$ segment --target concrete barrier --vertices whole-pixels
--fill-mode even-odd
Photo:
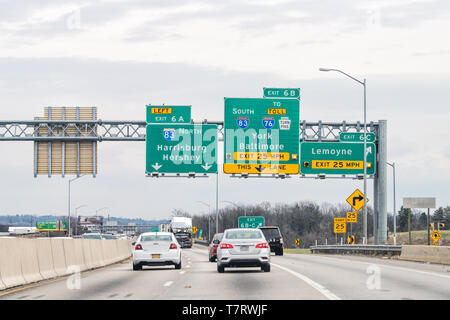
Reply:
[[[26,282],[22,275],[21,268],[21,260],[19,252],[20,249],[18,239],[4,238],[0,240],[0,276],[2,283],[5,288],[8,288],[21,285],[26,283]]]
[[[118,240],[118,246],[119,254],[121,259],[125,259],[131,256],[132,252],[132,249],[131,242],[127,240]]]
[[[47,238],[37,238],[36,241],[36,248],[39,266],[40,273],[44,279],[49,279],[54,278],[58,276],[55,270],[53,262],[52,250],[51,243],[51,239]]]
[[[51,240],[52,254],[54,266],[55,273],[59,276],[63,276],[68,274],[67,266],[65,256],[63,239],[58,239],[52,238]]]
[[[83,251],[83,247],[82,243],[83,239],[73,239],[74,243],[75,251],[75,255],[76,265],[78,265],[79,266],[81,271],[87,270],[87,265],[86,267],[85,259]]]
[[[92,239],[79,239],[80,243],[81,242],[83,253],[86,269],[86,270],[90,270],[100,265],[99,264],[95,265],[94,260],[92,255],[91,244]]]
[[[31,239],[17,239],[20,250],[16,254],[20,256],[21,264],[21,269],[22,275],[26,283],[31,283],[43,280],[44,279],[40,272],[37,251],[36,241]]]
[[[101,242],[103,255],[104,259],[105,265],[108,265],[114,262],[115,261],[114,250],[114,240],[102,240]]]
[[[101,266],[106,265],[105,258],[104,260],[103,253],[102,242],[103,242],[107,240],[102,240],[90,239],[91,245],[91,250],[94,263],[96,267],[100,267]]]
[[[131,241],[123,240],[72,239],[64,238],[29,239],[17,238],[0,238],[0,290],[4,290],[9,288],[39,281],[67,275],[76,271],[72,266],[78,266],[80,271],[91,269],[115,263],[131,256],[132,249]]]
[[[444,264],[450,264],[450,246],[437,246],[415,245],[403,245],[401,254],[398,259],[405,260],[425,262]]]

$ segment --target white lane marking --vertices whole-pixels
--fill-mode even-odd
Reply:
[[[190,268],[192,266],[188,265],[187,264],[186,268]]]
[[[272,263],[270,264],[292,274],[305,282],[317,290],[326,297],[330,300],[342,300],[326,288],[323,286],[314,281],[307,277],[299,273],[284,267],[277,264]]]
[[[361,261],[344,259],[327,257],[322,257],[316,256],[313,258],[329,260],[337,262],[347,262],[360,264],[367,265],[373,265],[375,264],[381,267],[385,267],[393,269],[397,269],[399,270],[413,272],[426,275],[439,277],[443,278],[450,279],[450,276],[442,274],[424,271],[407,268],[403,267],[393,266],[381,263],[376,262],[378,261],[369,262],[365,262]],[[402,261],[407,261],[405,260],[399,260]]]
[[[180,274],[184,274],[186,272],[184,271],[180,271]]]
[[[164,284],[163,286],[167,287],[173,284],[173,281],[169,281],[165,283]]]

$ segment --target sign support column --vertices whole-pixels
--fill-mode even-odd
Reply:
[[[216,175],[216,233],[219,233],[218,224],[219,217],[218,210],[218,191],[219,193],[218,182],[219,172],[217,172]]]
[[[378,244],[385,244],[387,240],[387,181],[387,120],[379,120],[378,135],[378,167],[376,178],[378,186],[377,195],[377,203],[378,209],[376,213],[379,216],[377,217],[378,223]]]

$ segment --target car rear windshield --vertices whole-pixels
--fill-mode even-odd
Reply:
[[[219,234],[221,235],[217,235],[216,240],[221,241],[223,237],[223,234]]]
[[[173,238],[169,235],[145,235],[147,236],[142,236],[141,240],[142,242],[155,241],[171,241],[172,239]]]
[[[262,236],[261,232],[258,230],[251,231],[247,230],[243,231],[237,230],[233,230],[231,231],[227,231],[225,237],[227,239],[260,239]]]
[[[280,232],[278,228],[261,228],[261,230],[263,233],[266,239],[281,237],[281,236]]]
[[[101,236],[99,235],[86,235],[88,234],[84,235],[81,237],[84,239],[101,239]]]

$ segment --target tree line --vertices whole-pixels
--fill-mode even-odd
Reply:
[[[264,216],[266,226],[278,226],[282,234],[286,248],[296,247],[295,239],[300,238],[300,248],[307,248],[316,243],[321,244],[331,244],[340,243],[341,239],[346,243],[345,234],[334,234],[334,217],[346,217],[346,213],[349,209],[348,205],[324,203],[320,205],[314,202],[306,201],[302,201],[291,204],[272,204],[265,202],[255,205],[226,207],[219,210],[219,232],[229,228],[237,228],[239,216]],[[408,215],[410,218],[411,230],[423,230],[427,228],[427,216],[424,211],[407,209],[402,207],[397,214],[397,232],[408,232]],[[203,237],[208,238],[208,234],[212,238],[215,232],[216,214],[212,212],[211,216],[197,213],[193,214],[176,208],[174,215],[192,216],[193,225],[203,230]],[[358,223],[347,224],[347,233],[355,235],[356,243],[361,243],[363,235],[362,210],[358,214]],[[450,206],[438,208],[431,215],[431,221],[444,221],[450,219]],[[370,242],[370,238],[373,234],[373,208],[368,206],[367,228]],[[393,232],[393,215],[388,213],[388,234]],[[444,229],[448,229],[449,220]]]

